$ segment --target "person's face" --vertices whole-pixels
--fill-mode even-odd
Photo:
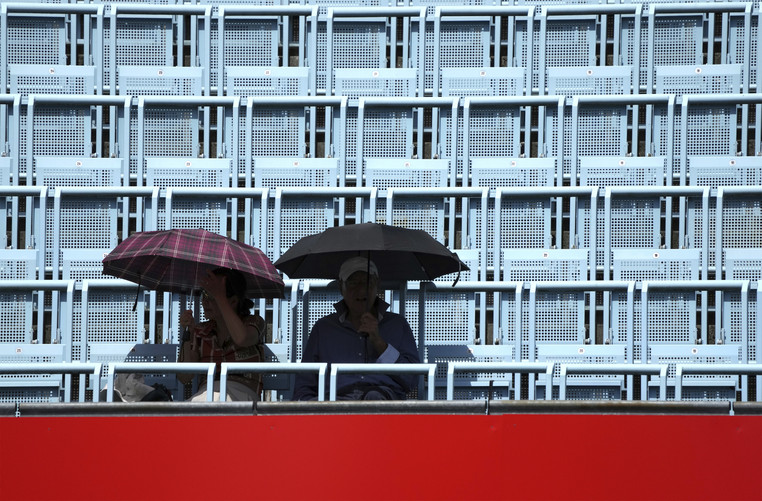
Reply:
[[[357,271],[350,276],[342,285],[341,291],[344,300],[351,313],[363,313],[369,309],[376,297],[377,293],[377,278],[362,271]]]

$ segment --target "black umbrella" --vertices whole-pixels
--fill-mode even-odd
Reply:
[[[363,223],[329,228],[320,233],[304,237],[298,241],[274,263],[276,268],[292,278],[317,278],[334,279],[338,277],[340,267],[346,259],[356,256],[367,257],[375,263],[381,278],[388,281],[432,280],[443,275],[470,269],[455,254],[424,231],[374,223]]]

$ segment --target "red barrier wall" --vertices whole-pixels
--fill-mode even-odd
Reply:
[[[727,500],[762,499],[762,416],[739,416],[551,415],[440,416],[408,415],[180,417],[32,417],[0,419],[0,495],[1,499],[198,500],[261,499],[398,500],[402,499],[471,500],[491,499],[552,500]]]

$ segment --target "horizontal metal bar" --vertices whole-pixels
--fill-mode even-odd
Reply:
[[[128,417],[133,416],[209,416],[252,415],[254,410],[254,402],[168,402],[164,401],[146,402],[137,401],[128,403],[122,402],[80,402],[72,404],[56,403],[18,403],[18,416],[23,417],[46,416],[100,416]]]
[[[446,106],[453,107],[457,107],[459,103],[459,97],[369,97],[360,97],[358,107],[390,106],[397,107],[442,107]]]
[[[666,385],[668,364],[635,364],[617,363],[605,364],[587,363],[571,364],[561,363],[560,371],[559,400],[566,400],[567,374],[571,373],[578,374],[647,375],[659,375],[660,392],[659,401],[666,401]]]
[[[624,401],[602,400],[598,401],[562,400],[551,401],[543,400],[495,400],[490,402],[489,413],[494,415],[507,413],[540,414],[631,414],[695,414],[730,415],[730,401],[700,401],[686,402],[664,401]]]
[[[246,5],[220,5],[218,12],[219,17],[222,18],[229,16],[256,16],[260,15],[265,16],[289,16],[308,15],[317,16],[319,10],[319,6],[283,5],[268,6]]]
[[[451,6],[437,6],[435,9],[435,17],[458,16],[464,17],[485,16],[503,16],[526,17],[533,17],[534,13],[534,7],[514,6]]]
[[[484,415],[487,411],[487,406],[484,400],[463,401],[423,400],[396,400],[392,401],[326,401],[320,402],[310,401],[288,402],[255,402],[257,415],[288,415],[311,414],[423,414],[427,415],[440,414],[459,414]]]
[[[111,16],[117,16],[121,13],[130,14],[191,15],[211,15],[212,5],[173,4],[169,5],[137,4],[120,4],[116,3],[112,5]]]
[[[628,374],[665,375],[668,368],[668,364],[655,364],[651,363],[647,364],[617,363],[588,364],[582,363],[563,363],[559,365],[561,374],[565,372],[571,374]]]
[[[288,373],[292,374],[306,372],[315,372],[318,376],[318,401],[324,400],[325,390],[325,376],[328,364],[327,363],[287,362],[283,363],[277,362],[275,363],[222,363],[220,375],[220,401],[224,402],[226,398],[227,377],[228,373],[244,373],[249,372],[266,374],[283,373]]]
[[[276,197],[281,196],[348,196],[352,197],[369,196],[379,188],[373,187],[279,187],[274,190]]]
[[[232,187],[210,187],[206,188],[200,187],[171,187],[166,189],[166,196],[174,198],[193,197],[261,197],[268,192],[269,188],[254,188]]]
[[[715,93],[711,94],[684,94],[682,97],[682,107],[689,107],[691,103],[708,104],[749,104],[762,103],[762,94],[746,94],[724,93]]]
[[[55,193],[61,196],[81,196],[96,197],[135,196],[139,197],[144,196],[158,196],[160,188],[149,186],[140,187],[136,186],[127,186],[123,187],[113,186],[94,187],[90,186],[86,187],[63,186],[54,188]]]
[[[748,364],[736,363],[694,364],[678,364],[676,366],[676,376],[679,378],[681,374],[702,374],[725,375],[762,375],[762,364],[756,363],[746,363]]]
[[[454,291],[459,292],[463,291],[486,292],[514,292],[518,288],[523,287],[523,282],[494,281],[466,281],[462,280],[453,286],[450,282],[425,282],[426,289],[431,290]]]
[[[73,290],[75,284],[75,280],[15,280],[0,280],[0,291],[36,291],[40,290],[51,291],[63,291],[70,288]]]
[[[130,108],[132,100],[131,96],[85,95],[59,94],[30,94],[28,97],[28,105],[31,108],[40,103],[51,104],[89,106],[98,106],[102,105],[111,106],[122,106],[126,109]]]
[[[344,17],[420,17],[425,16],[426,7],[332,7],[327,10],[327,18]]]
[[[563,106],[565,102],[565,96],[554,96],[521,96],[481,97],[469,97],[464,100],[464,107],[473,107],[497,105],[534,106]]]
[[[396,187],[387,189],[387,193],[395,197],[414,196],[459,197],[486,197],[489,193],[489,188],[466,187]]]
[[[0,104],[13,105],[19,105],[21,102],[21,94],[0,94]]]
[[[180,363],[174,362],[109,362],[108,384],[108,388],[114,390],[114,379],[116,372],[147,373],[151,374],[156,373],[186,373],[201,374],[206,373],[207,377],[207,402],[213,401],[214,375],[216,363],[184,362]],[[113,391],[107,391],[107,402],[113,402]]]
[[[240,106],[241,100],[241,96],[140,96],[138,99],[138,106],[142,107],[146,105],[165,105],[180,106],[184,105],[193,106],[229,106],[236,107]]]
[[[762,196],[762,186],[730,186],[726,187],[720,187],[718,190],[718,197],[741,195],[747,195]]]
[[[666,3],[662,4],[652,3],[649,10],[650,13],[694,13],[699,15],[704,13],[713,12],[743,12],[747,10],[751,10],[752,4],[749,2],[719,2],[713,3],[706,2],[702,3],[692,3],[688,4],[670,3]]]
[[[644,95],[634,94],[632,95],[593,95],[573,96],[572,101],[573,106],[589,104],[597,104],[644,105],[667,104],[675,101],[675,94],[652,94]]]
[[[618,280],[606,281],[548,281],[526,282],[524,283],[537,290],[552,290],[595,291],[626,290],[629,288],[635,288],[636,283],[633,281],[622,281]]]
[[[663,290],[739,290],[744,287],[748,287],[750,283],[748,280],[687,280],[681,281],[675,280],[653,281],[644,280],[641,287],[645,290],[653,290],[651,289]]]
[[[505,187],[497,189],[497,198],[508,197],[534,197],[538,196],[549,197],[580,196],[592,196],[598,193],[598,187],[573,187],[565,186],[563,187]]]
[[[2,11],[12,13],[50,13],[73,14],[93,14],[102,15],[105,6],[101,4],[44,4],[19,2],[17,3],[2,3]]]
[[[41,374],[53,373],[72,374],[85,374],[89,373],[99,375],[102,368],[102,363],[82,362],[14,362],[6,363],[4,362],[0,364],[0,373],[5,374],[24,374],[28,373]]]
[[[395,364],[397,363],[335,363],[331,365],[330,379],[329,398],[332,402],[336,400],[337,387],[336,386],[338,373],[371,373],[394,374],[415,374],[428,375],[430,384],[429,385],[427,399],[434,400],[434,385],[432,384],[435,374],[437,365],[424,363],[417,364],[403,363]]]
[[[279,96],[257,97],[250,96],[246,98],[246,104],[256,107],[260,106],[264,107],[289,105],[296,106],[345,106],[348,102],[348,97],[344,96]]]
[[[709,187],[697,186],[630,186],[626,187],[622,186],[610,186],[605,189],[605,193],[609,193],[613,196],[640,196],[644,195],[655,196],[709,196]]]
[[[0,196],[4,197],[19,196],[34,196],[45,197],[48,190],[48,187],[30,186],[18,186],[0,185]]]
[[[109,279],[103,278],[105,279],[99,279],[83,280],[82,283],[83,290],[86,289],[135,289],[139,287],[136,283],[123,279],[113,278]]]
[[[456,372],[490,372],[513,373],[545,373],[548,378],[552,377],[554,364],[542,362],[459,362],[448,362],[447,379],[447,400],[452,400],[454,397],[454,378]],[[550,399],[550,393],[546,391],[546,399]]]
[[[600,5],[592,4],[578,5],[547,5],[542,7],[541,11],[541,15],[577,15],[581,14],[586,15],[629,14],[635,14],[642,11],[642,5],[638,4],[624,4]]]

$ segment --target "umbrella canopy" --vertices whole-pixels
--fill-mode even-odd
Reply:
[[[220,267],[233,269],[242,273],[247,281],[246,293],[248,297],[262,297],[267,298],[284,297],[284,282],[271,262],[261,250],[218,234],[201,229],[174,229],[163,231],[137,232],[120,243],[103,259],[103,273],[128,280],[152,290],[184,293],[189,294],[199,289],[198,285],[208,272]]]
[[[304,237],[298,241],[276,261],[274,266],[292,278],[320,278],[333,279],[337,278],[341,265],[346,259],[356,256],[368,257],[376,264],[381,280],[432,280],[445,274],[468,270],[467,266],[461,261],[457,255],[432,237],[425,231],[374,223],[363,223],[329,228],[320,233]]]

